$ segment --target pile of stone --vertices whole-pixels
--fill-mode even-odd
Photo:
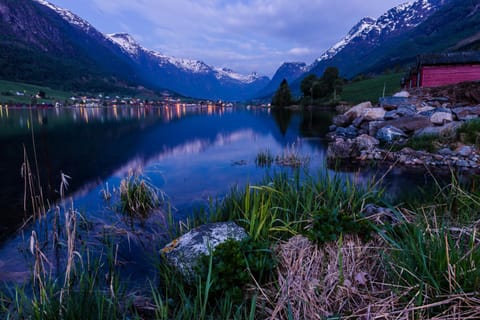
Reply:
[[[331,141],[328,148],[327,157],[330,161],[346,160],[359,162],[369,160],[392,162],[410,166],[423,165],[445,167],[480,168],[479,150],[473,146],[467,146],[458,142],[444,147],[435,154],[404,148],[400,151],[390,152],[388,147],[394,144],[403,145],[411,138],[415,136],[435,136],[454,139],[456,132],[464,122],[480,117],[480,105],[470,105],[454,103],[447,97],[430,97],[426,99],[421,96],[411,96],[407,91],[402,91],[391,97],[381,99],[378,105],[374,106],[369,102],[362,103],[335,117],[328,136]],[[380,148],[381,144],[385,148]]]

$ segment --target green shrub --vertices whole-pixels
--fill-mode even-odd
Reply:
[[[358,234],[363,237],[368,237],[373,229],[367,220],[357,219],[352,214],[339,213],[337,209],[330,210],[323,208],[312,215],[312,223],[308,234],[310,239],[315,242],[321,244],[338,240],[342,234]]]
[[[460,140],[466,143],[477,145],[477,146],[480,145],[480,119],[473,119],[475,120],[468,121],[461,126],[457,132],[460,138]]]
[[[254,241],[250,238],[240,242],[235,240],[229,240],[224,243],[217,246],[213,252],[212,257],[204,256],[199,263],[198,271],[204,281],[207,277],[210,259],[212,259],[211,280],[210,294],[212,298],[227,296],[234,302],[242,302],[245,296],[244,290],[248,284],[254,285],[254,278],[257,283],[262,284],[272,279],[272,273],[276,265],[273,254],[269,247],[268,243],[264,241]]]

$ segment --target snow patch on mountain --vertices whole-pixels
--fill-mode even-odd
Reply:
[[[62,18],[71,24],[87,32],[91,29],[93,29],[93,27],[86,21],[74,14],[70,11],[66,9],[60,8],[44,0],[34,0],[34,1],[47,7],[53,10],[59,14]]]
[[[345,37],[335,44],[324,53],[321,57],[316,60],[320,61],[329,59],[334,56],[349,44],[352,40],[361,37],[365,37],[372,30],[375,25],[376,21],[374,18],[366,17],[360,21],[357,25],[353,27],[349,33]]]
[[[337,54],[350,44],[355,41],[368,39],[372,45],[379,41],[379,35],[386,36],[398,30],[411,29],[416,27],[420,24],[440,6],[442,1],[434,0],[418,0],[404,3],[389,10],[377,19],[369,17],[362,19],[358,24],[353,27],[347,35],[322,54],[316,61],[316,63],[333,58]]]
[[[240,82],[248,84],[256,81],[261,77],[255,72],[254,72],[248,75],[244,75],[237,73],[234,71],[230,69],[226,68],[214,68],[216,78],[220,80],[227,78],[228,78],[239,81]]]
[[[108,39],[109,39],[121,47],[124,51],[133,56],[137,55],[139,51],[143,49],[135,40],[132,36],[126,33],[117,33],[113,34],[109,34],[107,35]]]

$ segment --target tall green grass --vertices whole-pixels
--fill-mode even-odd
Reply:
[[[396,73],[394,74],[389,74],[378,76],[374,78],[349,83],[344,86],[341,95],[341,99],[351,104],[355,104],[367,101],[374,103],[378,102],[379,98],[385,93],[385,96],[389,96],[401,90],[401,79],[403,75],[402,73]]]

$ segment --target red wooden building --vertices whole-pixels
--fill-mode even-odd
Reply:
[[[468,81],[480,81],[480,52],[457,52],[453,53],[422,55],[417,58],[417,64],[415,68],[412,68],[406,80],[405,86],[408,88],[419,87],[436,87]]]

